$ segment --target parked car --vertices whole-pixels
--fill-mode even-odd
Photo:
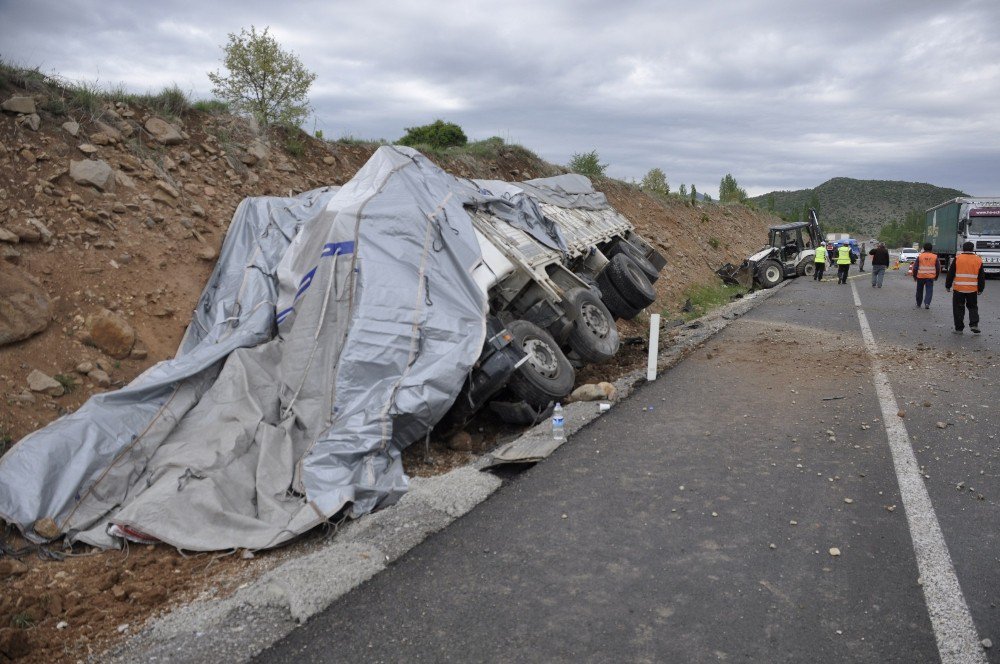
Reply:
[[[919,252],[917,249],[909,248],[904,248],[900,250],[899,258],[900,262],[911,262],[915,261],[919,254]]]

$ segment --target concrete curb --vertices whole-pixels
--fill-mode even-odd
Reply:
[[[334,537],[316,551],[288,560],[228,597],[199,599],[147,624],[140,633],[92,661],[113,662],[190,662],[247,661],[288,634],[296,627],[378,572],[428,537],[472,509],[501,486],[501,479],[478,470],[488,464],[488,455],[468,465],[434,478],[412,478],[410,491],[396,505],[344,525]],[[659,373],[677,364],[695,348],[784,287],[787,281],[772,289],[754,293],[684,326],[668,348],[662,349],[658,365]],[[566,438],[602,415],[593,402],[570,403],[565,410]],[[644,368],[616,380],[616,401],[624,400],[647,380]],[[547,421],[525,432],[519,439],[551,441],[551,432]]]

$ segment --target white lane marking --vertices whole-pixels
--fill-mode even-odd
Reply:
[[[944,664],[971,663],[982,664],[987,661],[982,648],[937,518],[934,511],[904,424],[898,415],[899,409],[889,380],[878,357],[876,343],[860,300],[856,285],[851,283],[854,302],[865,344],[872,358],[875,387],[881,408],[904,508],[908,523],[924,594],[941,659]]]

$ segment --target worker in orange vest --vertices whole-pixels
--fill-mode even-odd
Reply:
[[[938,257],[932,250],[933,246],[929,241],[923,244],[923,250],[914,262],[912,266],[913,277],[916,282],[916,307],[919,308],[923,305],[928,310],[932,299],[934,281],[938,278],[940,271]]]
[[[976,334],[980,333],[979,324],[978,295],[982,293],[985,287],[985,272],[982,259],[974,253],[974,243],[967,240],[963,245],[963,251],[955,257],[950,266],[946,278],[946,290],[951,291],[954,287],[953,300],[954,334],[963,334],[965,309],[969,310],[969,325],[972,332]]]

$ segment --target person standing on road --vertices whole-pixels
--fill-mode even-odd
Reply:
[[[814,281],[822,281],[823,275],[825,271],[828,256],[826,247],[821,241],[816,248],[814,259],[814,265],[815,269],[814,276]]]
[[[965,308],[969,310],[969,327],[974,334],[980,334],[979,324],[978,295],[982,293],[985,287],[985,272],[982,259],[974,253],[974,243],[967,240],[963,245],[961,253],[957,255],[950,265],[947,273],[945,287],[950,292],[954,286],[953,301],[954,334],[963,334],[964,328]]]
[[[916,307],[920,308],[922,304],[928,310],[932,299],[934,281],[938,278],[940,271],[938,257],[932,250],[933,246],[929,241],[923,244],[923,249],[913,264],[913,277],[916,282]]]
[[[846,284],[848,276],[852,253],[849,244],[846,243],[837,248],[837,253],[836,262],[838,266],[838,284]]]
[[[882,288],[885,271],[888,267],[890,263],[890,257],[889,252],[884,243],[879,243],[877,247],[867,253],[872,256],[871,266],[872,272],[872,287]]]
[[[865,272],[864,266],[867,257],[866,248],[866,243],[862,243],[860,247],[858,262],[859,260],[859,272]]]

